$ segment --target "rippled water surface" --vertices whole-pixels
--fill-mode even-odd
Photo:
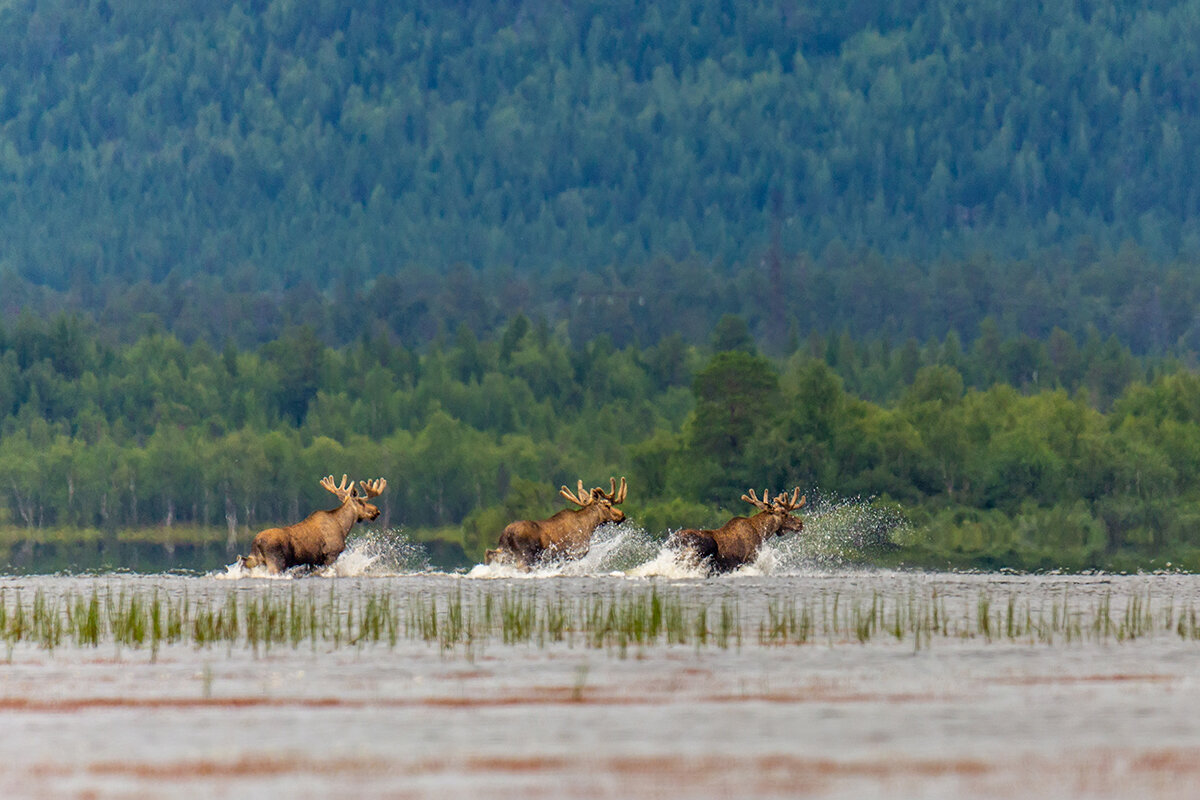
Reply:
[[[740,574],[706,579],[680,565],[635,531],[616,531],[583,561],[526,573],[481,567],[456,576],[426,571],[418,558],[361,545],[325,574],[271,579],[227,568],[202,576],[129,575],[0,578],[5,651],[0,670],[5,758],[0,764],[0,795],[7,797],[796,797],[1192,797],[1200,779],[1200,629],[1200,578],[1191,575],[1041,576],[876,572],[831,568],[818,559],[772,550]]]

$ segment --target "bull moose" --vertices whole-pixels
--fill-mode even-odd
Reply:
[[[347,476],[343,474],[340,485],[335,485],[332,474],[319,481],[321,486],[338,497],[342,504],[333,510],[318,510],[302,521],[285,527],[266,529],[257,534],[253,542],[250,555],[239,561],[247,569],[265,564],[273,575],[297,565],[324,566],[332,564],[343,551],[348,534],[357,522],[377,519],[380,509],[367,501],[381,494],[387,486],[387,480],[359,481],[362,493],[358,493],[353,482],[347,483]]]
[[[768,491],[764,490],[762,499],[757,498],[753,489],[740,498],[760,509],[758,513],[750,517],[735,517],[717,530],[684,529],[671,536],[668,545],[682,554],[704,564],[713,572],[729,572],[754,561],[761,546],[770,536],[802,531],[803,521],[790,513],[804,505],[806,498],[801,496],[797,502],[799,491],[798,486],[790,496],[785,492],[770,500]]]
[[[581,508],[575,509],[563,509],[547,519],[538,521],[520,520],[507,525],[499,538],[497,549],[485,551],[485,563],[510,562],[527,569],[547,554],[577,558],[587,554],[594,531],[602,524],[623,522],[625,513],[617,507],[626,498],[627,486],[626,479],[622,477],[618,488],[615,478],[610,478],[610,492],[605,492],[601,486],[585,492],[582,479],[578,481],[577,492],[573,493],[565,485],[561,487],[560,495]]]

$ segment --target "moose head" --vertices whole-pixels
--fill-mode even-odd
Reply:
[[[803,528],[803,522],[799,517],[793,516],[791,512],[803,506],[806,500],[806,496],[797,498],[800,490],[797,486],[790,497],[786,492],[781,493],[771,500],[768,490],[764,490],[761,501],[756,495],[753,489],[749,490],[749,494],[742,494],[741,499],[755,506],[761,513],[770,515],[775,523],[775,534],[781,536],[789,532],[800,532]]]
[[[357,522],[374,520],[380,515],[380,508],[366,501],[381,494],[386,489],[387,481],[381,478],[370,481],[358,481],[362,491],[360,495],[352,480],[348,483],[347,475],[343,474],[340,485],[335,485],[333,476],[329,475],[320,481],[321,486],[338,497],[343,507],[349,507],[355,514]]]

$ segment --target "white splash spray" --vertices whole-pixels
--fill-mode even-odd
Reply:
[[[739,570],[738,574],[780,575],[810,572],[814,570],[845,566],[853,560],[861,560],[863,553],[873,547],[888,546],[892,532],[906,525],[898,508],[868,499],[816,495],[803,514],[804,530],[799,534],[772,538],[762,546],[755,561]]]
[[[663,544],[653,558],[627,571],[627,576],[639,578],[657,577],[675,580],[702,578],[707,577],[707,569],[700,563],[682,556],[678,551]]]
[[[577,559],[561,558],[549,559],[528,570],[506,563],[478,564],[467,573],[468,578],[494,579],[499,578],[515,578],[530,579],[566,576],[625,575],[640,564],[656,557],[662,549],[662,544],[643,529],[629,522],[602,526],[596,530],[586,555]]]
[[[895,508],[859,498],[818,496],[804,509],[804,532],[774,538],[762,545],[754,561],[730,573],[735,577],[800,574],[847,565],[862,554],[865,548],[887,542],[890,532],[902,524],[902,518]],[[694,579],[707,577],[708,572],[704,565],[690,561],[668,546],[669,532],[655,536],[630,522],[598,528],[588,553],[581,559],[555,559],[526,570],[510,564],[477,565],[466,574],[470,578],[536,579],[563,576],[586,576],[613,575],[640,578]]]
[[[350,538],[344,551],[334,564],[322,571],[322,575],[344,577],[369,576],[378,577],[427,572],[430,566],[427,551],[419,544],[411,541],[400,529],[385,530],[365,529]]]

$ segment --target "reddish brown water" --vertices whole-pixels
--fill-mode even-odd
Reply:
[[[189,644],[163,646],[154,659],[146,648],[17,645],[0,665],[0,797],[693,797],[984,798],[988,797],[1193,798],[1200,783],[1200,643],[1168,630],[1148,630],[1134,641],[1016,641],[972,635],[935,638],[921,646],[888,636],[819,638],[809,644],[763,645],[752,632],[769,597],[901,597],[936,589],[967,632],[981,592],[1038,604],[1068,592],[1080,610],[1114,597],[1113,618],[1120,618],[1122,598],[1144,598],[1151,616],[1200,603],[1200,578],[1192,576],[1082,577],[826,572],[721,578],[495,577],[491,582],[438,574],[273,581],[161,576],[0,579],[5,590],[54,597],[102,586],[190,594],[290,590],[291,585],[334,587],[341,598],[382,589],[445,596],[511,585],[581,596],[656,585],[700,599],[736,598],[746,634],[738,647],[654,645],[622,651],[565,643],[505,645],[492,640],[470,653],[413,641],[363,646],[277,647],[256,653],[242,643],[199,649]]]

